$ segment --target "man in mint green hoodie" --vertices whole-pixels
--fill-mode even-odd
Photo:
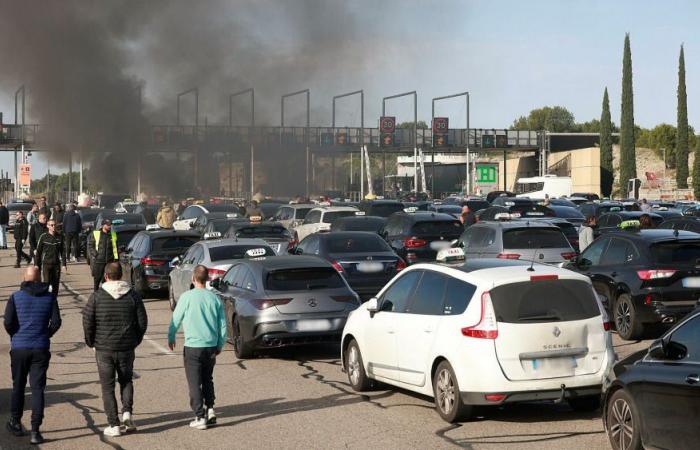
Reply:
[[[182,294],[178,301],[169,326],[168,345],[171,351],[175,349],[175,336],[181,325],[185,327],[184,363],[189,389],[191,407],[197,416],[190,424],[190,427],[200,430],[206,430],[208,425],[217,423],[213,407],[215,398],[213,379],[213,371],[216,361],[216,357],[224,346],[227,327],[224,306],[215,295],[204,287],[208,277],[208,269],[199,264],[193,271],[192,281],[195,288]]]

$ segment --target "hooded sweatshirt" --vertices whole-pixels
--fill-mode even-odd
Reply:
[[[142,299],[131,288],[129,283],[120,280],[104,282],[98,291],[92,294],[83,311],[83,325],[86,345],[101,351],[129,351],[135,349],[142,341],[147,328],[147,315]]]
[[[158,211],[156,223],[162,228],[172,228],[175,220],[175,212],[173,208],[169,206],[164,206]]]

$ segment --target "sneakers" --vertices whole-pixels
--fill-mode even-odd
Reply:
[[[30,443],[36,445],[40,444],[44,442],[44,438],[43,437],[39,431],[33,431],[32,430],[31,435]]]
[[[203,418],[197,418],[194,420],[190,422],[189,426],[198,430],[206,430],[207,428],[207,419]]]
[[[122,427],[123,431],[127,432],[131,432],[136,431],[136,427],[132,418],[130,412],[125,412],[123,413],[122,422]]]
[[[121,436],[121,431],[119,426],[107,426],[103,431],[104,436],[109,437],[116,437]]]
[[[213,408],[209,408],[207,411],[207,425],[212,425],[216,424],[216,417],[215,412]]]
[[[7,423],[6,425],[6,429],[15,436],[20,437],[25,435],[25,431],[22,426],[20,421],[11,418]]]

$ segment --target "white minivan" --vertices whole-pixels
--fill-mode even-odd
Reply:
[[[606,378],[615,358],[612,345],[609,322],[588,278],[561,268],[515,260],[475,259],[460,265],[417,264],[401,272],[373,298],[351,313],[344,329],[341,348],[343,367],[353,388],[358,391],[368,390],[375,380],[434,397],[438,413],[447,421],[453,422],[470,416],[473,406],[540,400],[567,401],[576,410],[592,410],[598,407]]]

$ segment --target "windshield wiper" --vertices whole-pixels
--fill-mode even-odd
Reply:
[[[524,321],[546,320],[553,320],[562,321],[561,317],[560,317],[556,315],[535,315],[531,316],[519,317],[519,320]]]

